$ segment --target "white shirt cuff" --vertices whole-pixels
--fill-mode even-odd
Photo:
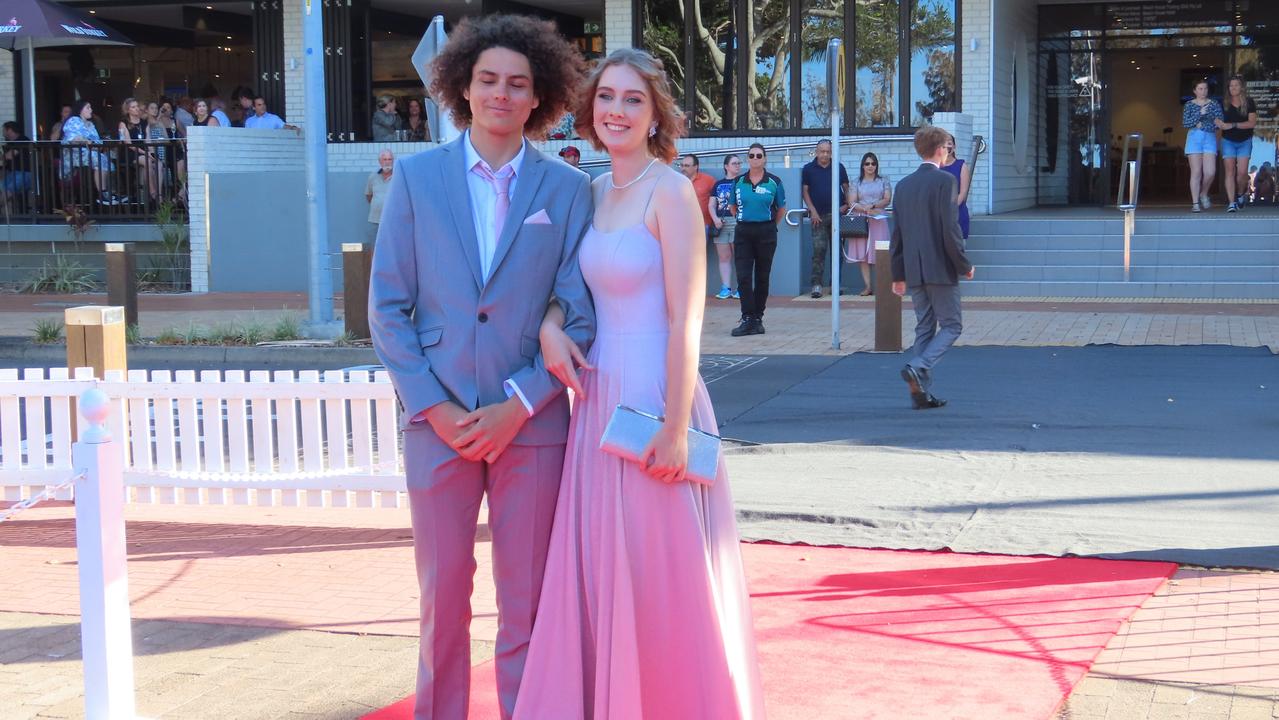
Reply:
[[[534,415],[534,409],[512,378],[504,381],[503,387],[508,398],[515,395],[521,402],[530,416]]]

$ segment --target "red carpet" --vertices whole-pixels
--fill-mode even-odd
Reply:
[[[752,595],[769,720],[813,720],[837,718],[1026,719],[1048,720],[1118,628],[1176,569],[1175,564],[1067,558],[1033,558],[755,544],[743,546]],[[498,719],[492,664],[484,663],[474,669],[471,720]],[[363,720],[411,720],[412,697],[363,718]]]

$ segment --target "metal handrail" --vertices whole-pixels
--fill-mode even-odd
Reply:
[[[864,136],[841,138],[840,145],[858,145],[884,142],[913,141],[913,134],[896,134],[892,135]],[[771,145],[764,144],[766,153],[799,149],[812,149],[822,137],[815,137],[809,141],[786,143]],[[749,144],[745,146],[723,147],[684,153],[700,157],[713,156],[719,156],[736,153],[744,153],[750,148]],[[607,166],[611,160],[606,156],[589,160],[584,160],[579,164],[580,168]]]
[[[1139,200],[1141,162],[1143,149],[1143,136],[1139,131],[1125,135],[1121,153],[1121,170],[1115,203],[1124,215],[1123,250],[1124,281],[1128,282],[1131,277],[1131,247],[1132,237],[1135,231],[1135,215]],[[1134,159],[1129,160],[1129,146],[1135,140]],[[1124,202],[1125,187],[1128,192],[1128,202]]]

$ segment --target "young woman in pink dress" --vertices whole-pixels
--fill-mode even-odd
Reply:
[[[614,52],[591,74],[577,114],[577,132],[610,155],[612,171],[594,181],[595,222],[582,241],[578,259],[595,304],[598,325],[595,342],[585,358],[559,329],[560,314],[553,304],[542,330],[542,352],[547,366],[576,393],[543,588],[515,711],[515,720],[728,720],[764,717],[748,593],[746,589],[733,506],[723,459],[713,485],[685,480],[688,426],[718,433],[713,408],[697,370],[705,291],[705,243],[700,209],[691,182],[669,166],[684,122],[672,99],[661,63],[643,51],[628,49]],[[604,429],[618,403],[666,418],[640,464],[626,461],[599,449]]]

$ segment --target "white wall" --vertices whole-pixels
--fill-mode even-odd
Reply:
[[[1033,63],[1037,38],[1037,6],[1034,0],[991,0],[994,14],[994,32],[990,47],[992,52],[993,76],[989,81],[991,92],[988,106],[992,115],[991,136],[988,140],[993,192],[992,212],[999,213],[1035,206],[1036,202],[1036,174],[1033,129],[1037,127],[1038,91],[1037,73]],[[1031,80],[1026,105],[1030,114],[1028,126],[1033,130],[1027,139],[1029,152],[1024,164],[1019,165],[1015,158],[1012,122],[1014,48],[1019,37],[1024,39],[1028,62],[1024,67]]]
[[[632,32],[632,2],[628,0],[604,0],[604,37],[606,54],[618,49],[632,47]]]
[[[993,148],[990,106],[990,71],[992,51],[991,34],[991,0],[961,0],[961,100],[963,113],[972,119],[972,133],[984,135],[989,146]],[[989,151],[975,164],[968,205],[972,215],[988,213],[991,186],[991,155]],[[967,154],[970,143],[957,141],[957,150],[962,154]],[[976,49],[972,48],[976,39]]]
[[[23,118],[17,117],[16,93],[18,84],[15,77],[15,64],[16,56],[12,51],[0,50],[0,122],[12,120],[18,122],[20,126],[26,127]]]
[[[261,173],[265,167],[273,171],[303,171],[303,138],[292,131],[254,130],[216,127],[191,127],[188,132],[188,199],[191,251],[192,292],[207,292],[209,287],[209,231],[207,212],[234,212],[243,216],[246,232],[251,232],[254,226],[253,213],[271,213],[271,197],[263,197],[259,207],[225,209],[207,207],[207,176],[222,173]],[[305,227],[297,231],[305,234]]]
[[[283,29],[285,84],[284,110],[283,115],[292,124],[302,128],[305,121],[304,115],[305,103],[303,29],[303,5],[306,0],[284,0]],[[315,0],[317,9],[322,8],[324,4]]]

